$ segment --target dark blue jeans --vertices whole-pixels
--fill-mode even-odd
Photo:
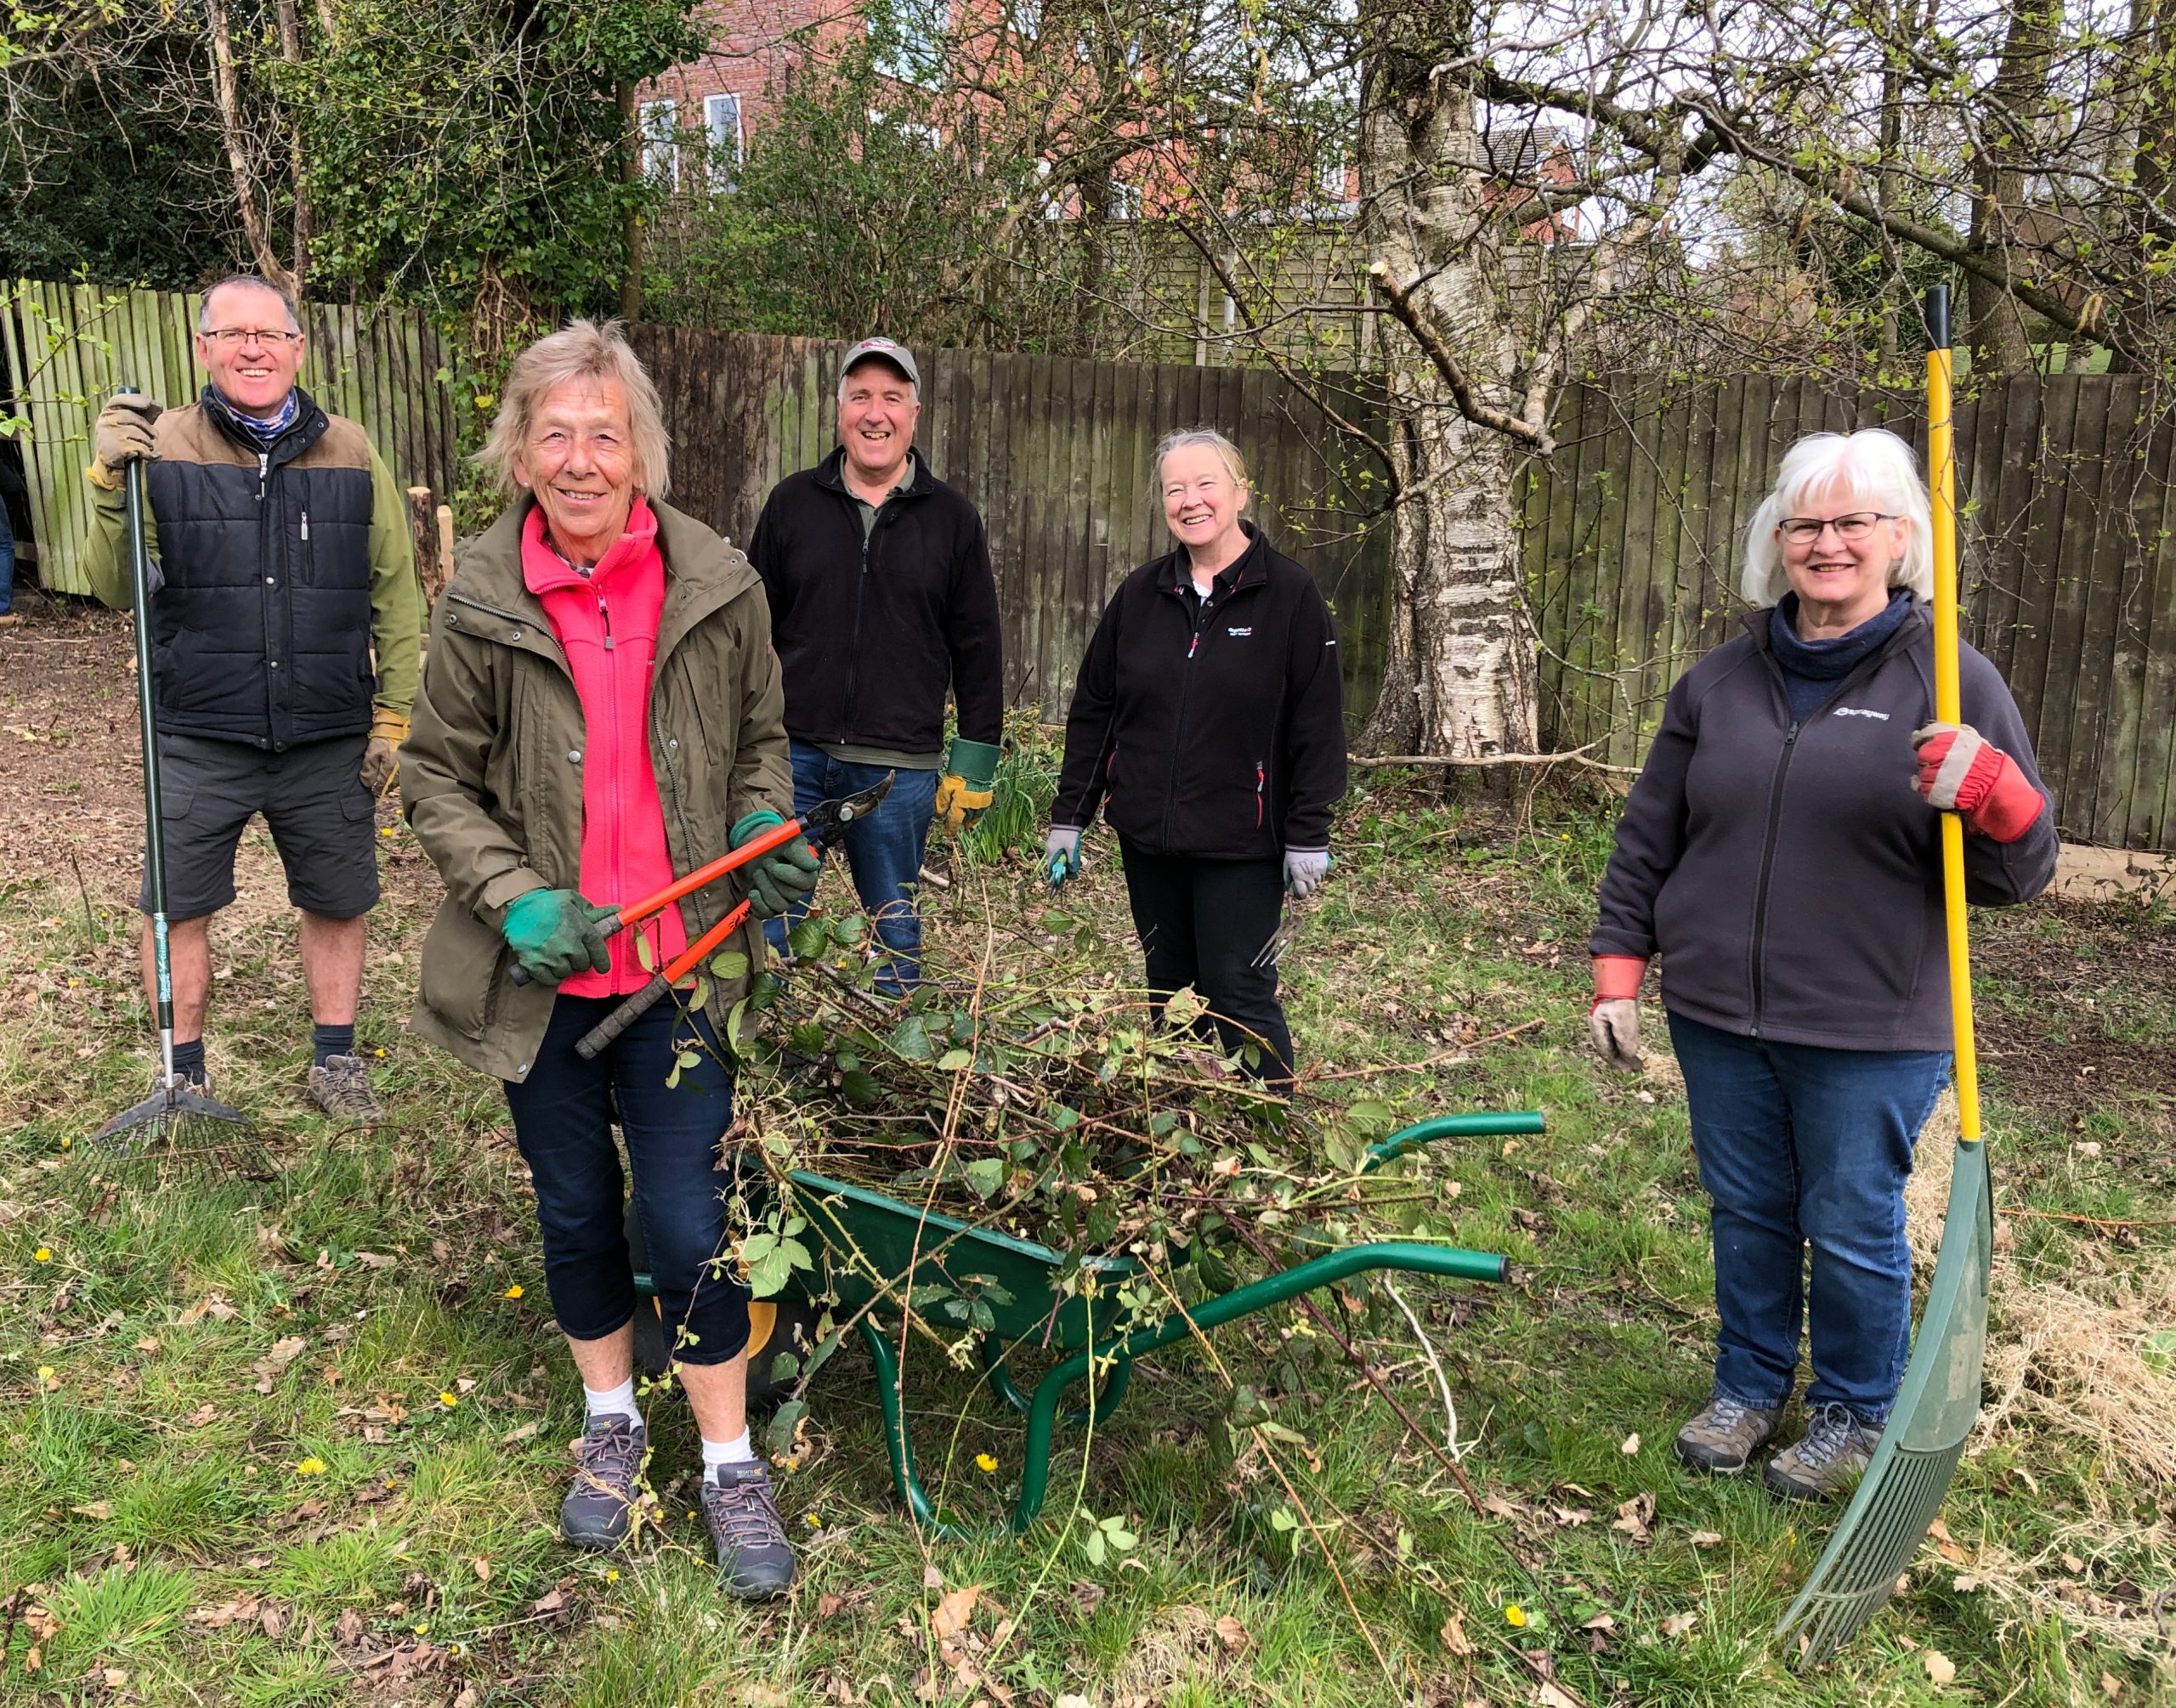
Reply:
[[[688,1018],[670,1000],[659,1003],[592,1062],[581,1060],[575,1042],[612,1011],[619,998],[559,996],[529,1077],[504,1084],[518,1146],[534,1179],[547,1289],[561,1329],[578,1341],[608,1338],[632,1320],[638,1304],[624,1226],[623,1173],[610,1128],[616,1114],[626,1142],[638,1215],[662,1312],[666,1344],[690,1366],[723,1364],[741,1351],[749,1338],[748,1294],[737,1281],[721,1277],[711,1263],[725,1256],[724,1193],[731,1181],[720,1167],[720,1141],[732,1122],[732,1078],[713,1054],[716,1037],[706,1020]],[[666,1084],[679,1045],[703,1041],[699,1066],[682,1069],[677,1087]]]
[[[894,996],[919,980],[921,937],[917,892],[924,851],[933,814],[938,772],[899,769],[889,794],[875,813],[850,825],[844,833],[842,851],[858,898],[890,959],[888,975],[879,977],[878,987]],[[796,814],[805,814],[823,802],[876,785],[891,767],[839,761],[811,744],[795,739],[790,743]],[[788,928],[807,911],[802,905],[765,927],[772,947],[785,951]]]
[[[1910,1336],[1910,1262],[1902,1195],[1917,1137],[1949,1074],[1949,1053],[1850,1050],[1775,1043],[1730,1033],[1670,1013],[1668,1025],[1687,1088],[1692,1139],[1711,1213],[1719,1319],[1714,1386],[1758,1408],[1780,1408],[1793,1393],[1804,1324],[1813,1370],[1806,1404],[1841,1403],[1864,1422],[1878,1427],[1894,1402],[1907,1358]]]

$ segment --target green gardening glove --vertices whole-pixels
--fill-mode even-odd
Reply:
[[[752,914],[765,920],[785,914],[791,905],[804,902],[815,888],[820,867],[819,858],[803,837],[783,846],[752,862],[746,871],[747,896]],[[735,849],[785,822],[777,812],[766,810],[747,814],[734,826],[728,841]]]
[[[940,778],[934,801],[934,814],[949,833],[957,835],[972,818],[993,803],[994,772],[1002,753],[997,745],[955,738],[951,744],[944,775]]]
[[[557,984],[586,970],[601,973],[609,970],[610,959],[607,940],[597,922],[614,916],[614,909],[593,905],[572,889],[543,889],[524,892],[507,906],[501,930],[516,959],[538,981]]]

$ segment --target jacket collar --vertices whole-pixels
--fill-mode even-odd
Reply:
[[[542,603],[524,583],[521,550],[522,530],[535,500],[524,493],[470,546],[445,596],[464,607],[463,631],[495,641],[558,653],[556,647],[544,644],[552,632]],[[657,657],[660,665],[678,642],[700,623],[757,584],[757,575],[745,556],[697,519],[656,500],[645,500],[657,523],[657,545],[666,568],[666,597],[660,619]]]
[[[1250,540],[1246,551],[1217,574],[1216,581],[1224,590],[1226,597],[1266,580],[1268,546],[1258,526],[1243,519],[1239,524]],[[1182,581],[1192,584],[1187,550],[1182,546],[1166,557],[1156,580],[1159,591],[1176,593],[1182,590]]]
[[[297,408],[293,421],[286,430],[269,444],[242,426],[235,411],[217,388],[207,382],[201,389],[199,400],[205,412],[224,438],[252,457],[266,455],[269,467],[280,467],[298,457],[328,430],[329,418],[308,392],[298,385],[294,389]]]
[[[1911,611],[1874,656],[1881,659],[1911,644],[1915,637],[1931,628],[1931,618],[1928,606],[1915,597]],[[1772,607],[1762,606],[1742,614],[1740,619],[1759,652],[1772,655],[1770,631]]]
[[[897,495],[904,498],[924,497],[935,491],[939,483],[932,472],[926,455],[919,445],[912,447],[910,461],[914,477],[910,484],[898,490]],[[813,476],[818,486],[853,497],[843,479],[845,450],[843,446],[836,446],[818,467]]]

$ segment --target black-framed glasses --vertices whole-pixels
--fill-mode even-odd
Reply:
[[[208,341],[230,348],[244,342],[254,342],[268,346],[291,345],[300,342],[303,335],[298,331],[246,328],[219,328],[207,331],[201,335]]]
[[[1859,512],[1828,518],[1787,517],[1777,523],[1777,531],[1783,538],[1800,544],[1816,540],[1824,529],[1833,529],[1839,539],[1850,543],[1866,538],[1878,522],[1898,519],[1896,513]]]

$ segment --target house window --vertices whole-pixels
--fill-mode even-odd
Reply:
[[[881,75],[902,82],[928,85],[936,80],[943,61],[944,40],[949,27],[949,0],[878,0],[867,13],[867,27],[874,49],[874,67]]]
[[[679,184],[677,102],[670,98],[642,103],[639,110],[639,128],[643,142],[642,161],[646,180],[677,189]]]
[[[1012,14],[1014,28],[1018,36],[1025,39],[1034,39],[1040,36],[1042,23],[1042,0],[1014,0]]]
[[[1142,212],[1142,192],[1140,185],[1126,184],[1113,178],[1108,186],[1107,218],[1119,221],[1138,221]]]
[[[706,96],[704,105],[705,126],[709,148],[710,181],[713,189],[730,189],[738,166],[745,157],[745,139],[742,126],[741,97],[738,93],[722,93]]]

